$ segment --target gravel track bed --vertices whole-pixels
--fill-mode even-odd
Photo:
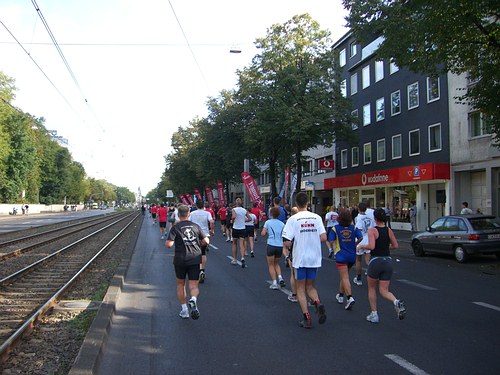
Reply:
[[[68,373],[77,355],[85,337],[87,330],[96,314],[96,310],[80,311],[67,311],[53,310],[50,314],[46,315],[35,327],[34,331],[16,346],[5,363],[0,365],[1,375],[21,374],[40,375],[44,374],[63,375]],[[92,266],[80,278],[63,297],[64,300],[88,300],[101,301],[106,291],[107,287],[122,259],[131,256],[142,224],[143,217],[141,214],[121,238],[116,241],[110,249]]]

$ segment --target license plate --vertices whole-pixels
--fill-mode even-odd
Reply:
[[[498,239],[500,238],[500,234],[490,234],[489,236],[488,234],[488,239]]]

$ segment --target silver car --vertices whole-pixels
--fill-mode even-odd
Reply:
[[[498,259],[500,259],[500,220],[493,216],[477,214],[471,215],[456,215],[440,217],[435,221],[423,232],[415,233],[412,237],[411,246],[416,257],[424,256],[426,252],[435,252],[449,254],[453,254],[458,262],[462,263],[466,261],[471,254],[495,254]]]

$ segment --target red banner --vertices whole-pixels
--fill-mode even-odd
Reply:
[[[224,207],[226,205],[225,198],[225,194],[224,187],[221,181],[219,179],[217,182],[217,189],[219,204],[220,207]]]
[[[205,186],[205,191],[210,208],[213,208],[215,204],[215,202],[212,190],[209,186]]]
[[[333,170],[334,168],[334,161],[332,160],[319,160],[318,163],[318,169],[322,170],[331,169]]]
[[[200,192],[197,188],[194,188],[195,195],[198,201],[199,200],[203,200],[203,198]]]
[[[257,203],[258,208],[262,210],[263,210],[263,208],[262,199],[257,185],[255,181],[248,172],[242,172],[241,175],[243,181],[248,191],[250,198],[251,199],[253,203]]]
[[[190,205],[194,205],[194,202],[190,194],[189,193],[185,193],[185,195]]]
[[[184,205],[188,205],[189,203],[185,197],[184,195],[179,195],[179,196],[181,200]]]

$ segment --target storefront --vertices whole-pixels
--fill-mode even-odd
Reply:
[[[337,177],[325,179],[324,183],[325,189],[333,189],[333,205],[352,208],[362,201],[368,201],[372,207],[387,207],[391,212],[393,227],[400,229],[410,230],[409,217],[409,210],[414,201],[417,208],[417,229],[421,230],[438,217],[445,214],[449,205],[446,198],[450,196],[449,192],[450,166],[446,163],[430,163],[419,165]]]

